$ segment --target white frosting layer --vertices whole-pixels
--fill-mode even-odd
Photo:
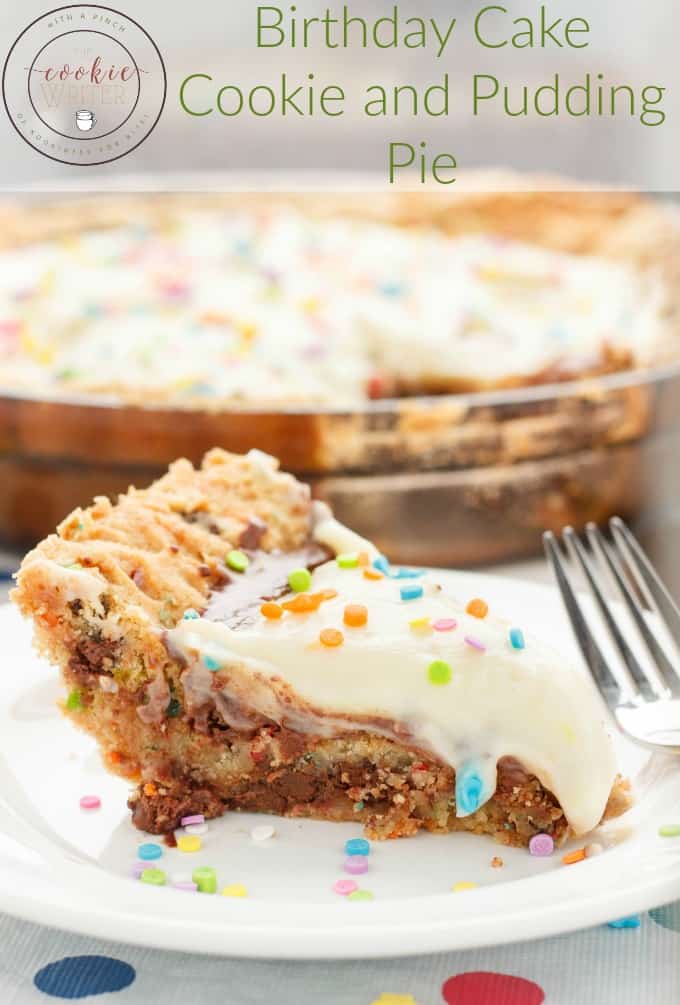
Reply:
[[[470,772],[482,781],[482,804],[495,791],[496,761],[504,755],[514,756],[556,796],[576,834],[595,828],[600,820],[617,771],[612,745],[603,721],[601,705],[589,680],[525,630],[526,611],[516,626],[524,630],[525,649],[515,650],[509,642],[509,625],[492,611],[482,620],[466,613],[467,597],[462,604],[440,588],[433,573],[418,579],[366,580],[361,568],[340,569],[334,560],[314,571],[312,591],[334,588],[339,594],[309,614],[286,613],[280,621],[269,621],[257,612],[252,622],[235,629],[204,619],[183,621],[169,633],[171,644],[188,659],[187,683],[209,694],[211,676],[203,659],[230,670],[230,676],[259,712],[279,720],[285,715],[295,728],[316,732],[320,723],[311,716],[305,728],[305,702],[327,715],[332,728],[369,729],[364,722],[338,721],[337,716],[374,716],[397,722],[411,734],[410,742],[433,753],[455,768],[460,777]],[[303,712],[278,705],[265,683],[281,677],[301,701]],[[343,610],[348,603],[366,605],[369,617],[365,627],[353,628],[343,625]],[[431,684],[427,669],[434,660],[444,660],[453,671],[449,684]],[[451,631],[412,629],[410,622],[423,618],[456,620],[457,626]],[[319,643],[319,632],[328,626],[342,630],[345,643],[334,649]],[[401,587],[423,586],[421,599],[402,600]],[[458,802],[457,813],[462,816],[471,810]],[[250,691],[244,674],[254,682]]]
[[[135,225],[81,235],[0,254],[0,384],[52,395],[80,390],[194,399],[350,404],[365,400],[369,388],[379,392],[383,378],[417,381],[435,377],[491,383],[561,368],[575,371],[598,362],[606,345],[631,351],[637,363],[651,360],[665,336],[663,289],[659,278],[604,259],[564,254],[488,236],[447,237],[433,231],[418,231],[347,220],[312,221],[293,211],[265,211],[256,213],[180,211],[168,226],[149,230]]]

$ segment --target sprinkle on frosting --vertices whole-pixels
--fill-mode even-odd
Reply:
[[[464,638],[465,643],[476,650],[482,653],[486,651],[486,647],[484,643],[475,636],[466,635]]]
[[[457,626],[457,621],[453,618],[441,618],[436,620],[432,623],[432,627],[435,631],[442,632],[446,632],[454,630]]]
[[[344,641],[344,637],[341,631],[333,628],[327,628],[320,631],[319,640],[324,647],[335,648],[341,646]]]
[[[435,685],[444,685],[450,683],[452,676],[452,670],[449,664],[442,660],[435,660],[428,666],[428,678],[431,683]]]
[[[488,613],[488,606],[486,602],[478,597],[469,602],[466,608],[466,612],[470,615],[479,619],[484,619]]]
[[[268,620],[279,620],[283,615],[283,610],[282,606],[274,602],[266,602],[261,605],[260,610],[261,614]]]
[[[412,585],[402,586],[400,589],[400,594],[402,601],[410,601],[418,599],[423,596],[423,587],[419,585]]]
[[[312,579],[310,571],[306,568],[302,568],[291,571],[288,577],[288,583],[292,591],[298,593],[307,591],[311,588]]]
[[[465,761],[456,772],[456,815],[460,818],[473,814],[488,800],[495,787],[495,778],[493,787],[490,787],[484,777],[485,773],[477,761]]]
[[[419,633],[430,633],[433,627],[430,617],[425,616],[410,620],[409,623],[409,628],[413,631]]]
[[[228,567],[234,571],[241,573],[245,572],[250,563],[249,558],[241,550],[234,549],[229,552],[226,557],[226,563]]]
[[[516,650],[523,650],[525,646],[524,634],[520,628],[514,627],[509,629],[509,641],[512,648]]]
[[[336,561],[339,568],[346,569],[352,569],[358,567],[359,563],[359,557],[358,553],[342,553],[337,556]]]
[[[359,604],[349,604],[345,606],[343,617],[344,624],[350,627],[362,627],[366,625],[368,618],[368,612],[366,606]]]
[[[281,606],[284,610],[299,614],[306,614],[317,610],[322,602],[322,598],[318,595],[314,595],[307,593],[300,593],[290,600],[284,601]]]

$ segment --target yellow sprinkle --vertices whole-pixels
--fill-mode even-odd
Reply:
[[[195,835],[183,835],[177,838],[177,848],[183,852],[196,852],[200,850],[202,846],[202,843],[199,837]]]
[[[409,624],[410,629],[415,632],[427,632],[431,631],[431,618],[427,616],[411,620]]]
[[[418,1005],[418,1004],[411,994],[400,994],[388,992],[383,992],[378,999],[374,1000],[370,1005]]]
[[[575,732],[571,726],[566,723],[560,723],[559,727],[568,743],[574,743],[576,740],[576,736]]]
[[[301,304],[302,310],[307,313],[314,313],[318,310],[320,306],[320,302],[318,298],[313,296],[310,296],[302,301]]]
[[[455,893],[462,892],[470,890],[477,888],[477,884],[473,882],[462,881],[457,883],[453,885],[452,890]]]
[[[243,898],[247,896],[247,890],[245,885],[236,883],[238,884],[232,884],[224,887],[221,892],[224,897]]]

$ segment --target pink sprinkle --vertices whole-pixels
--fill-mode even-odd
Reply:
[[[205,818],[203,814],[196,814],[183,817],[180,822],[182,827],[189,825],[197,825],[205,823]]]
[[[333,891],[343,896],[346,896],[358,889],[358,885],[354,880],[340,879],[335,882],[333,887]]]
[[[432,628],[436,631],[445,632],[454,630],[457,626],[457,621],[452,618],[443,618],[437,620],[432,623]]]
[[[544,833],[540,833],[532,837],[529,843],[529,850],[531,855],[538,857],[548,857],[554,852],[554,841],[550,835]]]
[[[101,799],[95,795],[86,795],[81,797],[79,803],[81,809],[88,810],[98,809],[101,805]]]
[[[368,857],[364,855],[353,855],[346,858],[343,868],[345,872],[354,875],[362,874],[368,872]]]
[[[477,650],[477,651],[484,652],[486,651],[486,646],[480,640],[475,637],[471,636],[465,636],[464,641],[469,645]]]
[[[179,890],[186,892],[196,892],[198,888],[194,882],[190,881],[177,881],[172,884],[173,888]]]
[[[149,868],[150,863],[142,860],[138,860],[133,863],[131,868],[131,872],[132,876],[136,879],[140,878],[143,871],[147,868]]]

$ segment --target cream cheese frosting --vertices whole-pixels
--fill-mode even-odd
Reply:
[[[382,579],[366,579],[362,565],[344,569],[333,559],[312,572],[310,592],[337,591],[315,610],[301,615],[287,611],[277,621],[261,616],[258,605],[235,629],[218,620],[192,615],[168,632],[168,645],[187,660],[183,678],[187,706],[219,693],[227,720],[231,711],[241,727],[238,708],[313,734],[330,735],[355,730],[374,730],[431,753],[455,769],[457,814],[464,817],[485,803],[496,789],[496,764],[502,756],[514,756],[556,796],[575,834],[586,833],[599,823],[617,773],[611,739],[604,724],[602,706],[588,679],[518,623],[512,624],[492,610],[481,618],[467,612],[470,598],[453,598],[434,571],[417,576],[391,569]],[[316,526],[328,545],[362,544],[323,513]],[[348,627],[343,620],[347,604],[365,605],[368,619],[363,627]],[[331,648],[320,643],[320,633],[330,627],[342,632],[343,643]],[[448,667],[443,683],[433,683],[432,664]],[[220,691],[214,676],[223,672],[228,680]],[[294,595],[288,594],[277,600],[282,605]]]
[[[147,227],[134,224],[80,234],[0,253],[0,385],[46,395],[91,392],[174,401],[291,402],[345,406],[359,403],[391,381],[417,382],[429,378],[487,383],[526,378],[561,369],[570,372],[597,365],[608,346],[628,351],[639,364],[651,360],[666,336],[663,287],[658,277],[603,258],[564,254],[487,235],[448,237],[440,233],[345,219],[316,221],[292,210],[266,208],[260,212],[178,210],[163,226]]]

